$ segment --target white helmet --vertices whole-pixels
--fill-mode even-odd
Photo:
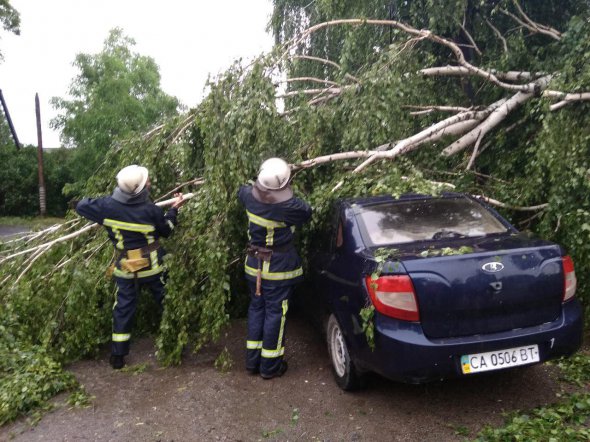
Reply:
[[[116,177],[118,186],[124,192],[131,194],[139,194],[144,188],[148,179],[148,169],[144,167],[136,165],[130,165],[120,170]]]
[[[279,158],[270,158],[263,162],[260,168],[258,176],[258,182],[264,189],[271,190],[280,190],[288,185],[291,172],[289,165],[283,160]]]

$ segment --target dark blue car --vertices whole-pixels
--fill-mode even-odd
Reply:
[[[409,195],[397,199],[390,196],[342,200],[337,202],[332,225],[324,243],[319,238],[317,255],[311,257],[312,289],[306,307],[323,324],[336,380],[340,387],[347,390],[357,387],[364,372],[375,372],[394,380],[412,383],[419,383],[446,378],[472,376],[478,373],[537,363],[573,353],[580,347],[582,338],[582,308],[575,297],[576,279],[572,260],[559,245],[519,232],[495,211],[474,198],[459,194],[445,194],[441,196]]]

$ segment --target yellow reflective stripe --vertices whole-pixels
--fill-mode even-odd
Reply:
[[[160,267],[158,261],[157,251],[152,251],[150,254],[150,258],[152,266],[152,269],[156,269]]]
[[[266,270],[264,264],[261,274],[262,278],[268,280],[272,280],[276,281],[283,280],[293,279],[303,275],[303,271],[302,266],[296,269],[291,271],[281,272],[270,272]],[[245,274],[256,277],[257,275],[257,269],[251,267],[245,264]]]
[[[268,246],[272,246],[274,241],[274,228],[270,227],[267,228],[266,245]]]
[[[157,266],[159,267],[150,270],[142,271],[137,272],[137,277],[141,278],[142,277],[146,277],[158,274],[164,270],[164,266]],[[126,279],[134,279],[134,273],[126,272],[119,269],[115,268],[114,273],[113,271],[114,276],[120,277]]]
[[[296,226],[294,225],[293,224],[290,228],[291,232],[294,233],[295,233],[296,229]]]
[[[282,315],[280,328],[279,335],[277,343],[277,349],[281,348],[282,341],[283,337],[285,323],[286,319],[286,315],[288,310],[288,301],[286,298],[282,303]]]
[[[247,210],[247,215],[250,222],[257,225],[268,228],[272,228],[287,227],[287,225],[283,222],[276,221],[263,218],[248,211]]]
[[[171,222],[173,221],[167,220],[167,223],[171,230],[173,230],[175,227],[173,223]]]
[[[116,240],[117,240],[117,242],[115,246],[118,250],[123,250],[124,248],[123,237],[118,228],[114,227],[111,227],[111,231],[112,230]]]
[[[284,347],[281,348],[277,350],[268,350],[263,348],[261,351],[261,357],[268,358],[274,358],[279,357],[284,355]]]
[[[282,314],[280,327],[277,341],[277,345],[276,349],[272,350],[262,348],[261,353],[261,357],[268,358],[274,358],[279,357],[284,355],[284,346],[282,346],[282,343],[285,326],[286,319],[286,315],[288,310],[288,300],[286,299],[282,301]]]
[[[155,230],[155,228],[153,225],[143,224],[130,223],[111,219],[106,218],[103,222],[103,225],[111,227],[115,227],[119,229],[138,232],[151,232]]]
[[[262,345],[263,345],[262,341],[249,341],[248,339],[247,344],[247,349],[262,349]]]
[[[117,333],[113,333],[112,336],[112,341],[115,342],[124,342],[130,340],[131,334],[126,333],[126,334]]]
[[[158,261],[158,257],[157,250],[155,250],[150,253],[150,259],[151,269],[154,270],[158,269],[160,266]],[[145,234],[148,244],[151,244],[155,242],[155,238],[151,235]]]

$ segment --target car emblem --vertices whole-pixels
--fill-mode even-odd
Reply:
[[[498,272],[504,269],[504,265],[500,262],[488,262],[481,266],[482,270],[489,273],[493,273]]]

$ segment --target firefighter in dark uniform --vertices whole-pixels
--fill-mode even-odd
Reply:
[[[250,240],[245,265],[245,272],[250,291],[250,303],[248,313],[247,349],[246,368],[252,374],[259,374],[265,379],[271,379],[282,375],[287,369],[287,363],[283,360],[284,350],[285,324],[289,300],[295,285],[304,278],[300,258],[293,244],[293,237],[295,230],[310,219],[312,211],[307,203],[294,196],[289,184],[290,168],[286,162],[278,158],[271,158],[262,163],[256,184],[243,186],[239,189],[238,198],[245,207],[249,221],[248,234]]]
[[[110,364],[115,369],[120,369],[125,365],[124,356],[128,354],[132,325],[140,289],[145,286],[149,288],[154,298],[161,307],[165,292],[164,274],[165,270],[162,259],[165,252],[158,242],[159,237],[168,237],[176,225],[178,208],[184,204],[182,193],[175,194],[177,200],[166,213],[149,199],[149,178],[147,168],[135,165],[124,167],[117,175],[117,186],[112,195],[95,199],[85,198],[76,205],[76,210],[80,215],[105,227],[117,251],[114,274],[118,290],[113,312],[112,350]]]

